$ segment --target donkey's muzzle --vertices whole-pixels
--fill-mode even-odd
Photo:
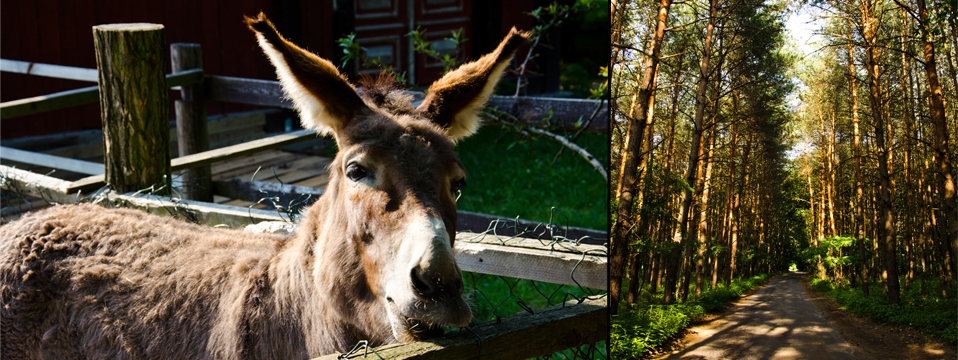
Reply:
[[[453,271],[448,270],[442,271],[431,271],[420,266],[416,266],[411,272],[410,277],[416,295],[420,300],[429,302],[436,301],[446,297],[461,297],[463,290],[463,283],[461,275],[457,268]]]

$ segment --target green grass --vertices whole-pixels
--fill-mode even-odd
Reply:
[[[940,296],[941,285],[938,279],[917,279],[906,289],[901,294],[901,305],[897,306],[890,304],[887,297],[883,292],[880,284],[871,284],[871,296],[864,296],[859,288],[849,289],[838,287],[828,280],[820,280],[816,278],[810,281],[816,290],[824,292],[835,298],[842,308],[860,316],[867,316],[878,322],[907,325],[940,337],[954,345],[958,345],[958,297],[944,298]]]
[[[510,218],[518,216],[522,219],[546,222],[550,220],[550,209],[555,207],[568,217],[569,225],[594,229],[606,229],[608,216],[607,205],[607,182],[581,157],[566,149],[553,164],[552,160],[563,146],[551,140],[542,138],[538,139],[519,141],[521,137],[516,133],[498,126],[482,127],[478,133],[460,142],[457,146],[459,157],[467,171],[467,184],[457,205],[460,210],[489,214]],[[608,157],[608,135],[585,133],[576,142],[605,164]],[[566,220],[560,217],[554,222],[562,223]]]
[[[467,272],[463,272],[463,278],[465,285],[464,294],[471,299],[469,301],[472,306],[475,321],[479,323],[508,318],[513,315],[531,311],[536,312],[547,307],[578,298],[600,294],[605,292],[571,286],[547,283],[529,280]],[[586,345],[579,348],[569,349],[551,355],[549,359],[607,359],[605,342],[601,342],[594,345]]]
[[[463,280],[465,284],[464,294],[472,298],[469,302],[473,305],[474,317],[477,322],[484,322],[509,317],[516,314],[530,311],[535,311],[570,300],[600,294],[604,292],[572,286],[547,283],[529,280],[467,272],[463,272]]]
[[[697,297],[690,297],[688,302],[680,304],[663,305],[663,293],[650,294],[646,288],[641,291],[638,301],[630,306],[624,301],[620,302],[617,316],[612,318],[612,328],[610,332],[612,357],[618,359],[645,359],[675,341],[693,322],[703,318],[706,314],[720,312],[725,304],[736,299],[749,290],[775,275],[776,274],[765,274],[749,278],[733,280],[731,285],[721,284]],[[628,289],[628,284],[624,283],[622,289]]]

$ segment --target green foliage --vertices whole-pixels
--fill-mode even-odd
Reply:
[[[807,247],[802,253],[802,257],[806,263],[811,263],[816,262],[818,258],[821,258],[823,263],[826,268],[833,268],[839,266],[857,265],[859,260],[857,255],[837,256],[832,256],[838,253],[838,250],[845,248],[852,248],[857,242],[856,238],[849,236],[837,236],[835,237],[824,238],[819,240],[819,245]],[[866,237],[864,241],[869,241]]]
[[[469,39],[463,38],[463,28],[451,32],[451,36],[444,39],[453,43],[456,55],[442,54],[435,50],[430,42],[426,41],[423,36],[428,31],[417,26],[417,28],[406,35],[411,39],[415,52],[440,61],[443,67],[443,73],[446,73],[454,69],[460,61],[458,57],[460,46]]]
[[[880,292],[881,286],[873,287],[873,293],[869,296],[864,296],[859,288],[845,289],[837,286],[828,280],[812,279],[811,283],[817,291],[825,292],[836,299],[842,308],[860,316],[867,316],[879,322],[907,325],[941,337],[953,345],[958,345],[958,297],[944,298],[934,294],[941,294],[941,282],[937,279],[916,279],[901,295],[901,305],[897,306],[890,304],[886,295]]]
[[[344,53],[340,67],[345,67],[349,61],[355,59],[360,62],[363,66],[373,66],[379,68],[384,74],[393,76],[398,83],[407,88],[412,87],[405,77],[405,72],[399,73],[393,70],[392,66],[383,64],[377,59],[366,56],[367,49],[359,45],[355,40],[355,33],[352,33],[348,36],[337,40],[338,46],[342,48]]]
[[[631,359],[647,358],[677,339],[694,322],[700,320],[707,314],[720,312],[728,302],[735,300],[751,289],[774,276],[776,274],[763,274],[752,278],[735,280],[728,286],[721,284],[697,297],[690,298],[687,303],[681,304],[662,305],[662,294],[649,294],[644,288],[637,302],[631,306],[624,302],[620,303],[618,316],[613,318],[610,334],[612,358]],[[627,289],[628,285],[624,283],[623,288]]]
[[[484,127],[477,134],[457,143],[457,150],[461,161],[467,170],[468,186],[464,189],[457,205],[462,210],[491,214],[511,218],[521,215],[522,219],[546,222],[552,217],[551,207],[555,206],[567,217],[569,225],[597,229],[607,229],[608,211],[606,207],[608,196],[607,182],[577,155],[570,151],[564,151],[553,163],[553,159],[563,146],[550,140],[523,139],[518,134],[504,131],[500,128]],[[604,134],[583,133],[577,142],[601,161],[607,159],[607,138]],[[565,224],[566,218],[557,213],[556,223]]]

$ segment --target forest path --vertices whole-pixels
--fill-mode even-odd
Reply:
[[[856,359],[855,350],[838,333],[828,320],[820,313],[803,288],[801,281],[805,273],[799,272],[789,272],[775,278],[755,293],[741,300],[727,315],[705,324],[691,328],[692,335],[686,337],[687,343],[684,349],[673,354],[667,359]]]

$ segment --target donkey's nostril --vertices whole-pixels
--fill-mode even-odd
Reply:
[[[421,300],[428,301],[436,301],[440,295],[449,296],[462,296],[464,285],[460,274],[456,272],[449,274],[442,274],[425,270],[421,267],[417,266],[410,272],[411,282],[416,294]],[[445,292],[444,295],[439,293]]]
[[[426,298],[431,298],[434,294],[436,290],[436,286],[431,286],[428,278],[425,278],[423,273],[422,268],[417,266],[418,267],[413,268],[410,275],[413,287],[416,291],[416,294],[420,296]]]

